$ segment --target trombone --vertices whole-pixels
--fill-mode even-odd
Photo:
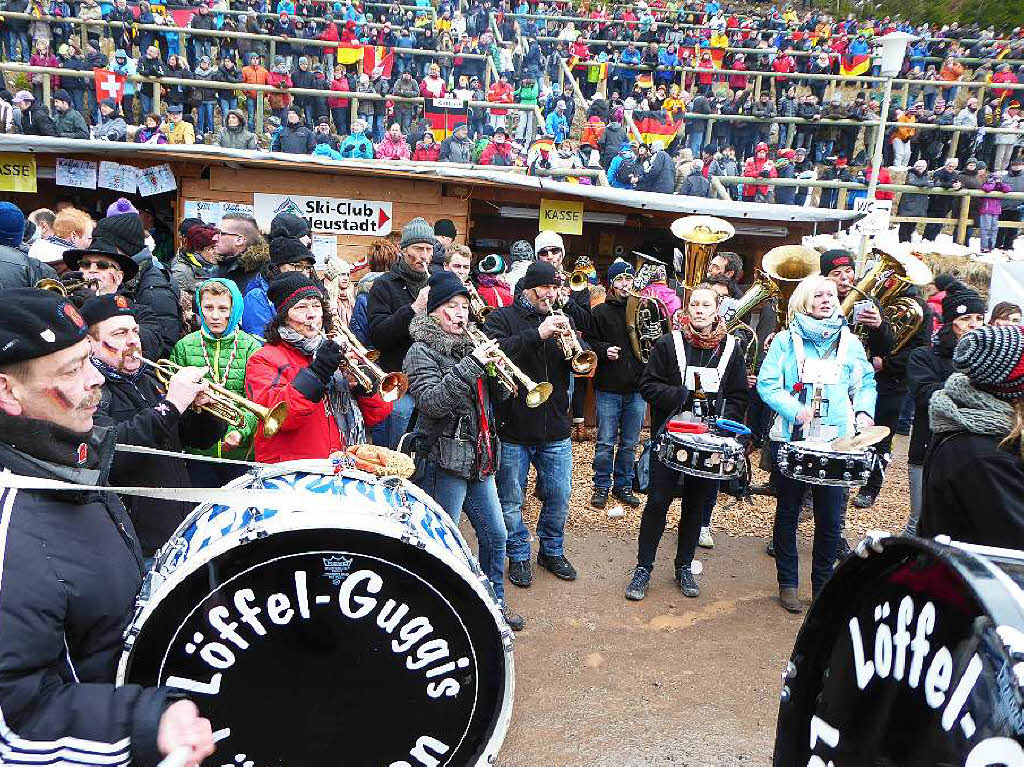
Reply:
[[[511,361],[511,359],[499,348],[494,350],[498,359],[488,366],[488,374],[498,380],[513,396],[517,394],[520,382],[526,390],[526,403],[529,408],[534,408],[544,403],[550,396],[553,391],[553,386],[548,382],[536,383]],[[478,328],[468,324],[465,328],[466,334],[475,347],[479,347],[491,340]]]
[[[385,373],[375,362],[379,355],[378,350],[367,350],[361,343],[348,326],[342,323],[335,331],[335,342],[351,351],[356,358],[355,364],[347,364],[348,369],[359,386],[372,395],[379,391],[383,400],[387,402],[397,401],[407,392],[409,384],[407,376],[400,372]]]
[[[65,283],[59,280],[50,278],[42,278],[34,284],[34,288],[57,293],[65,298],[76,291],[84,287],[95,290],[99,282],[93,279],[76,281]]]
[[[245,422],[244,411],[252,412],[263,423],[263,432],[266,437],[273,437],[286,420],[288,412],[287,403],[281,402],[269,408],[247,399],[208,379],[208,390],[207,395],[211,401],[197,407],[236,428],[242,428]],[[166,388],[171,377],[184,367],[165,358],[154,362],[137,354],[141,362],[155,370],[157,380]]]
[[[587,375],[594,370],[598,362],[596,353],[591,350],[584,350],[575,332],[570,329],[558,335],[558,342],[565,356],[575,373],[579,375]],[[557,308],[550,302],[545,302],[551,315],[555,316],[566,317],[563,311]]]

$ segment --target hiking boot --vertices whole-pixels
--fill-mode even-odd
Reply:
[[[513,631],[516,632],[521,631],[525,625],[525,619],[520,615],[507,606],[502,607],[502,614],[506,622]]]
[[[779,601],[782,607],[790,613],[799,614],[803,612],[804,606],[797,594],[797,589],[794,587],[780,587],[779,592]]]
[[[641,506],[642,502],[640,498],[634,494],[631,488],[615,488],[612,492],[613,496],[627,505],[633,508],[637,508]]]
[[[874,504],[876,497],[874,493],[865,489],[863,489],[858,492],[853,501],[853,505],[857,508],[863,509],[871,507]]]
[[[625,591],[625,595],[626,599],[636,601],[643,600],[650,583],[651,571],[646,568],[638,565],[634,570],[631,580]]]
[[[557,577],[563,580],[572,581],[577,578],[577,572],[564,555],[551,556],[539,552],[537,556],[537,564],[542,567],[548,570]]]
[[[523,588],[527,588],[532,585],[533,577],[530,560],[510,560],[508,568],[508,578],[510,582],[519,587]]]
[[[701,527],[698,542],[698,546],[708,549],[714,549],[714,541],[710,531],[710,527]]]
[[[678,568],[676,572],[676,581],[685,597],[694,598],[699,597],[699,588],[695,579],[689,566]]]
[[[593,508],[601,510],[606,508],[609,492],[608,488],[595,487],[591,497],[590,504]]]
[[[840,536],[836,548],[836,557],[837,561],[845,558],[851,554],[852,550],[848,541],[844,536]]]

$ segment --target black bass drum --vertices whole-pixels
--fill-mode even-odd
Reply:
[[[780,767],[877,767],[881,766],[920,767],[1024,767],[1024,713],[1022,691],[1024,647],[1024,552],[952,544],[902,537],[869,537],[859,548],[867,557],[850,556],[837,570],[809,611],[784,675],[773,762]]]

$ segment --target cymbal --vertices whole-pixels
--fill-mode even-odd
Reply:
[[[883,440],[889,435],[890,431],[889,427],[875,425],[865,428],[853,436],[835,439],[831,445],[834,450],[841,451],[856,451],[875,444]]]

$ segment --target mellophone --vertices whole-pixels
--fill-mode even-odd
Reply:
[[[695,421],[673,418],[667,422],[657,443],[656,452],[660,460],[671,469],[694,476],[715,479],[727,479],[744,476],[747,466],[744,446],[739,439],[750,435],[750,430],[738,422],[722,418]]]

